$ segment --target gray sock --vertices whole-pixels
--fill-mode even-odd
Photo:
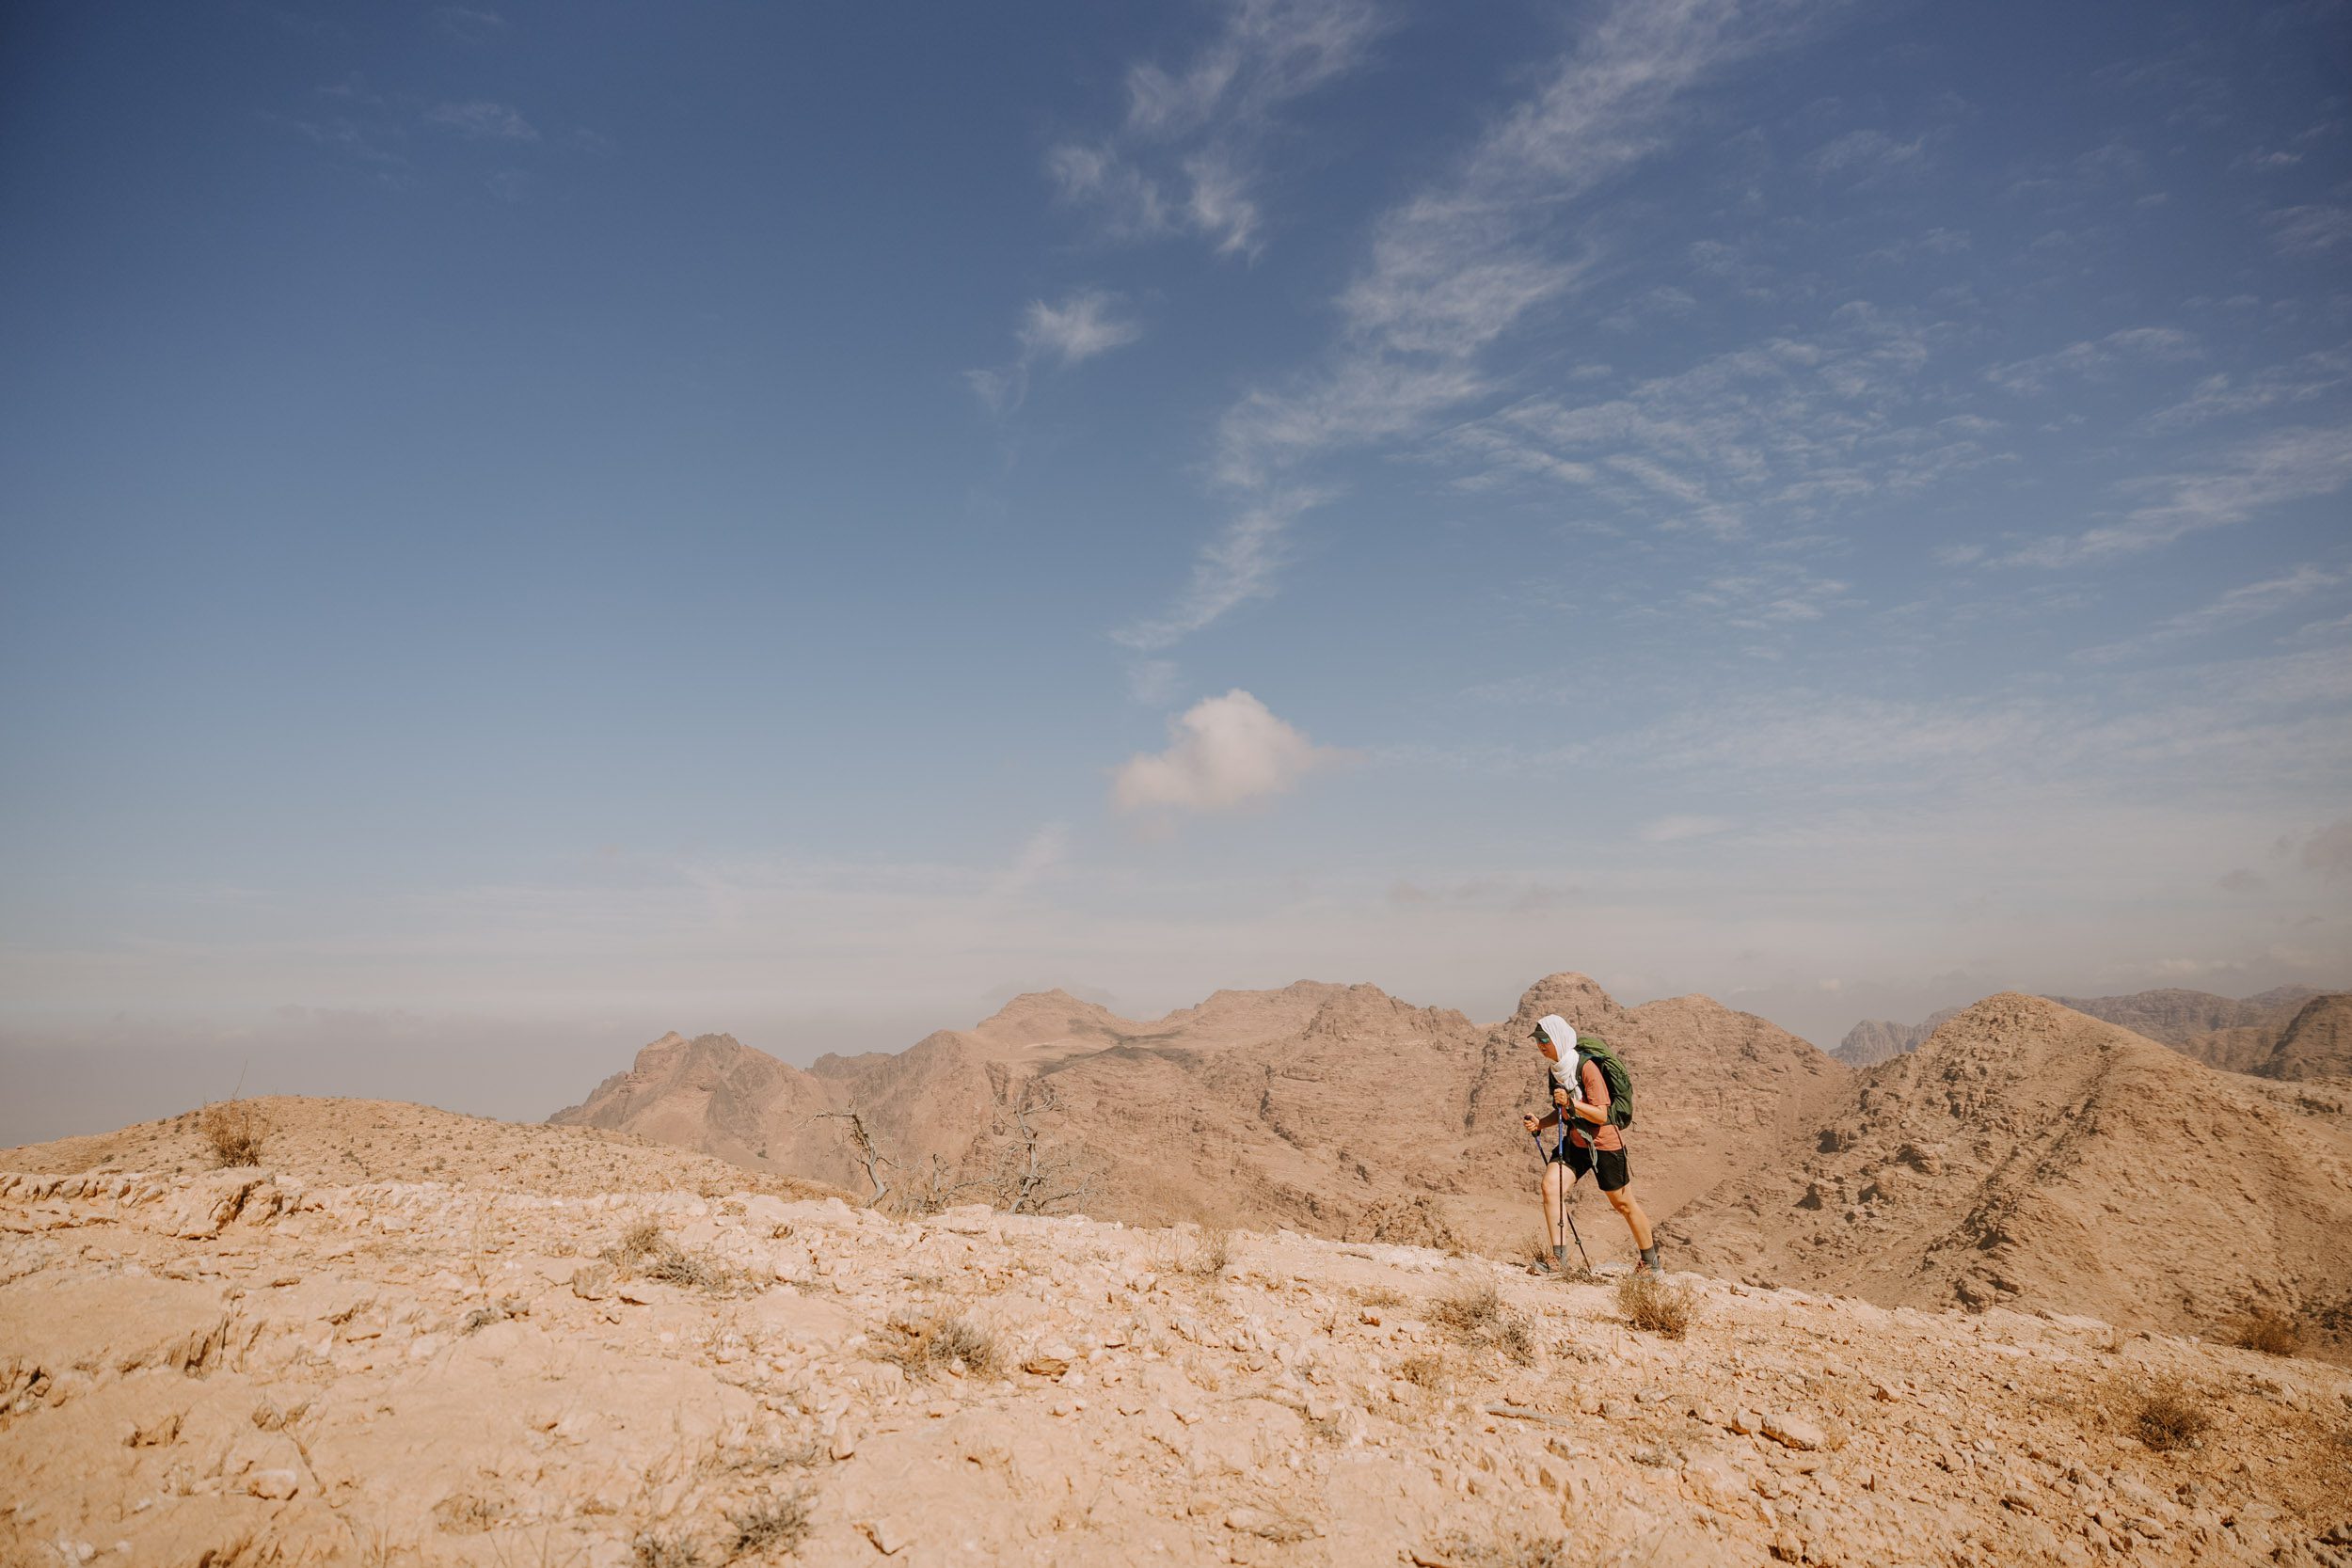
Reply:
[[[1552,1250],[1556,1265],[1565,1267],[1565,1245],[1555,1245]]]
[[[1655,1272],[1661,1269],[1659,1247],[1654,1244],[1648,1248],[1641,1250],[1641,1257],[1644,1262]]]

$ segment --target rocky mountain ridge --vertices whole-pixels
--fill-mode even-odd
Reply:
[[[1734,1276],[1851,1291],[1888,1304],[2039,1305],[2171,1328],[2218,1330],[2251,1314],[2275,1313],[2323,1331],[2336,1355],[2352,1351],[2352,1093],[2217,1072],[2127,1030],[2042,999],[2007,992],[1957,1014],[1916,1051],[1858,1074],[1820,1117],[1672,1219],[1666,1230],[1697,1266]]]
[[[1542,1104],[1542,1062],[1528,1037],[1536,1018],[1559,1010],[1611,1040],[1636,1073],[1644,1200],[1665,1213],[1719,1180],[1742,1143],[1836,1090],[1844,1070],[1802,1038],[1700,996],[1621,1007],[1587,976],[1563,973],[1532,986],[1508,1022],[1482,1027],[1452,1009],[1416,1007],[1372,986],[1302,982],[1269,992],[1224,991],[1156,1021],[1134,1022],[1058,992],[1019,998],[971,1030],[935,1032],[903,1053],[821,1058],[800,1070],[723,1036],[660,1040],[555,1122],[622,1129],[747,1164],[855,1186],[866,1174],[846,1133],[853,1111],[889,1165],[878,1167],[901,1200],[916,1190],[982,1192],[1033,1132],[1096,1215],[1149,1224],[1206,1215],[1227,1222],[1287,1224],[1329,1236],[1516,1247],[1539,1223],[1528,1197],[1538,1160],[1518,1117]]]
[[[2341,994],[2301,986],[2280,986],[2241,1000],[2177,987],[2091,999],[2053,994],[2046,999],[2078,1012],[2109,1022],[2180,1051],[2208,1066],[2230,1071],[2260,1071],[2301,1010],[2315,999]],[[1941,1009],[1915,1026],[1883,1020],[1866,1020],[1856,1024],[1831,1054],[1850,1066],[1863,1069],[1915,1049],[1961,1008]],[[2332,1057],[2346,1063],[2300,1074],[2352,1073],[2352,1058]]]

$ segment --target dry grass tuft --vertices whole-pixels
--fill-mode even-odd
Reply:
[[[258,1164],[274,1127],[268,1116],[247,1101],[234,1100],[205,1105],[199,1118],[199,1132],[217,1166],[228,1167]]]
[[[691,1535],[683,1531],[646,1531],[637,1535],[630,1544],[629,1568],[699,1568],[703,1561],[698,1545]]]
[[[1494,1349],[1518,1365],[1532,1365],[1536,1356],[1533,1326],[1524,1315],[1507,1307],[1492,1281],[1463,1282],[1433,1300],[1427,1311],[1428,1322],[1446,1330],[1468,1347]]]
[[[1181,1272],[1196,1278],[1214,1279],[1222,1276],[1232,1260],[1233,1239],[1232,1230],[1228,1227],[1202,1225],[1180,1263]]]
[[[1377,1286],[1359,1290],[1355,1292],[1357,1300],[1364,1306],[1376,1308],[1400,1307],[1409,1299],[1401,1291],[1388,1286]]]
[[[1495,1285],[1484,1280],[1459,1283],[1433,1300],[1426,1314],[1430,1323],[1464,1338],[1479,1338],[1507,1310]]]
[[[2239,1348],[2275,1356],[2291,1356],[2298,1352],[2305,1338],[2302,1325],[2282,1314],[2258,1309],[2239,1324],[2233,1342]]]
[[[1446,1378],[1443,1359],[1437,1354],[1423,1354],[1407,1358],[1397,1368],[1397,1375],[1404,1381],[1422,1389],[1433,1389],[1440,1386]]]
[[[2206,1402],[2176,1381],[2162,1380],[2141,1389],[2130,1411],[2131,1430],[2151,1449],[2167,1452],[2200,1446],[2201,1435],[2213,1423]]]
[[[913,1381],[959,1370],[979,1376],[994,1375],[1000,1369],[1002,1356],[992,1333],[961,1315],[935,1314],[917,1320],[896,1320],[887,1326],[898,1341],[880,1349],[881,1357],[899,1366]]]
[[[724,1548],[729,1563],[743,1558],[792,1550],[806,1537],[812,1524],[813,1497],[804,1487],[782,1493],[764,1492],[755,1497],[748,1508],[727,1515],[733,1532]]]
[[[1651,1273],[1634,1273],[1621,1277],[1615,1290],[1618,1307],[1630,1326],[1677,1339],[1684,1338],[1696,1316],[1696,1307],[1688,1288],[1670,1285]]]
[[[1414,1553],[1413,1561],[1439,1560],[1455,1568],[1569,1568],[1572,1560],[1566,1538],[1531,1536],[1512,1531],[1486,1538],[1458,1530],[1441,1539],[1434,1553]]]
[[[647,1218],[634,1223],[616,1243],[599,1256],[641,1277],[714,1293],[731,1291],[739,1281],[735,1272],[706,1253],[689,1253],[669,1237],[654,1220]]]

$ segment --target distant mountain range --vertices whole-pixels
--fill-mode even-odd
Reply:
[[[971,1030],[935,1032],[903,1053],[821,1057],[802,1070],[723,1035],[663,1037],[553,1121],[629,1131],[761,1168],[866,1187],[846,1117],[854,1111],[875,1145],[895,1200],[993,1190],[1027,1145],[1023,1121],[1096,1214],[1145,1222],[1200,1216],[1369,1239],[1517,1242],[1535,1233],[1535,1154],[1518,1115],[1542,1104],[1542,1062],[1528,1037],[1537,1017],[1560,1010],[1613,1043],[1637,1073],[1644,1194],[1664,1212],[1715,1183],[1755,1132],[1836,1092],[1845,1071],[1806,1040],[1700,996],[1623,1008],[1583,975],[1558,974],[1532,987],[1508,1022],[1480,1026],[1454,1010],[1415,1007],[1372,986],[1302,982],[1270,991],[1224,991],[1160,1019],[1137,1022],[1057,990],[1023,996]]]
[[[1758,1018],[1695,995],[1623,1008],[1588,977],[1560,973],[1532,986],[1508,1022],[1479,1026],[1456,1011],[1414,1006],[1372,986],[1302,982],[1272,991],[1225,991],[1155,1021],[1132,1021],[1059,990],[1023,996],[972,1029],[935,1032],[901,1053],[821,1057],[803,1070],[723,1035],[666,1036],[553,1121],[615,1130],[870,1195],[878,1177],[893,1208],[974,1202],[1063,1208],[1144,1224],[1188,1218],[1340,1237],[1518,1251],[1537,1234],[1536,1154],[1518,1116],[1540,1103],[1541,1062],[1527,1037],[1536,1018],[1556,1010],[1611,1041],[1634,1073],[1636,1191],[1678,1254],[1714,1272],[1852,1291],[1880,1301],[2076,1309],[2153,1325],[2217,1327],[2256,1306],[2298,1311],[2335,1333],[2352,1324],[2352,995],[2289,990],[2237,1000],[2182,990],[2064,1002],[2010,994],[1846,1042],[1896,1053],[1860,1070]],[[1586,1193],[1579,1217],[1597,1261],[1626,1257],[1625,1227]],[[2177,1270],[2175,1242],[2227,1267]],[[2111,1012],[2172,1037],[2165,1044],[2104,1015]],[[2217,1071],[2191,1057],[2202,1050],[2246,1069]]]
[[[2352,1072],[2352,1059],[2308,1046],[2312,1030],[2326,1032],[2325,1008],[2306,1031],[2307,1045],[2289,1056],[2273,1058],[2300,1014],[2312,1002],[2343,994],[2287,985],[2239,1000],[2193,990],[2168,988],[2118,996],[2085,998],[2058,995],[2047,998],[2078,1012],[2115,1023],[2217,1069],[2275,1077],[2296,1077]],[[1916,1049],[1961,1009],[1947,1007],[1914,1026],[1872,1019],[1857,1023],[1831,1054],[1848,1065],[1861,1069]]]

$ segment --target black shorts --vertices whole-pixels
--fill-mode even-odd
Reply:
[[[1597,1159],[1597,1184],[1604,1193],[1621,1190],[1629,1183],[1629,1168],[1626,1150],[1591,1150],[1571,1142],[1565,1142],[1550,1152],[1550,1160],[1568,1165],[1572,1180],[1594,1169]]]

